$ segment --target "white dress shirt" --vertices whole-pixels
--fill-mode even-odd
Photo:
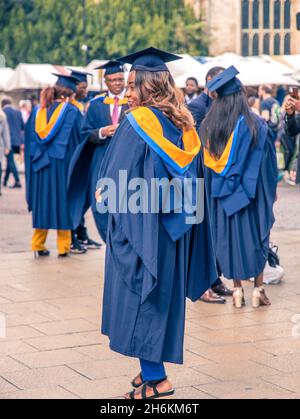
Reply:
[[[116,97],[118,97],[119,100],[121,100],[125,98],[126,89],[124,89],[122,93],[118,95],[116,95],[112,94],[109,90],[108,95],[108,97],[112,99],[113,99]],[[104,128],[100,128],[99,131],[99,137],[100,139],[104,139],[108,137],[102,135],[102,129]],[[115,104],[111,104],[110,107],[110,113],[111,117],[113,115],[114,105]],[[122,110],[122,106],[119,106],[119,117],[120,117]]]

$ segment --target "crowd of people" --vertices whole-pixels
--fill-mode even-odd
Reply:
[[[288,109],[288,100],[290,100],[290,94],[293,90],[286,86],[281,86],[264,85],[256,87],[246,87],[245,91],[248,99],[248,103],[252,111],[263,118],[267,123],[273,133],[278,156],[283,158],[278,160],[279,180],[282,180],[292,187],[299,183],[299,172],[297,169],[297,161],[296,156],[299,155],[299,146],[297,142],[297,130],[291,130],[287,129],[286,116]],[[193,109],[194,107],[197,114],[197,100],[201,94],[199,85],[196,78],[189,78],[186,80],[185,99],[186,104]]]
[[[254,308],[271,305],[264,286],[264,270],[276,257],[270,246],[270,233],[275,220],[273,211],[279,174],[275,148],[279,142],[285,151],[285,180],[292,184],[296,183],[292,162],[296,149],[296,137],[300,131],[300,102],[294,89],[291,95],[274,98],[271,86],[262,86],[256,91],[245,89],[238,77],[238,72],[233,66],[226,69],[216,66],[207,73],[205,90],[200,95],[197,79],[187,79],[185,97],[177,87],[165,63],[181,59],[175,55],[152,47],[102,65],[107,89],[85,105],[88,73],[70,71],[69,75],[57,74],[57,84],[42,91],[39,105],[30,112],[24,103],[21,111],[13,109],[8,99],[3,99],[0,117],[0,150],[7,158],[5,185],[11,172],[15,177],[14,187],[21,187],[12,154],[20,152],[25,143],[26,197],[34,231],[31,246],[37,258],[48,258],[50,253],[46,246],[48,230],[57,230],[58,257],[67,257],[70,252],[85,253],[88,248],[98,248],[102,245],[89,237],[84,218],[90,207],[101,239],[106,243],[105,274],[102,320],[102,333],[108,337],[112,351],[140,359],[141,372],[131,382],[134,389],[124,396],[128,399],[160,398],[174,394],[174,389],[166,373],[164,362],[183,364],[183,350],[186,298],[207,303],[226,303],[225,297],[232,296],[234,307],[240,309],[247,304],[242,283],[253,277],[254,285],[252,304]],[[150,188],[153,179],[190,183],[195,192],[198,179],[204,179],[205,187],[202,197],[203,217],[201,222],[188,223],[186,219],[195,216],[195,206],[186,205],[184,194],[176,204],[165,207],[164,200],[159,198],[156,211],[123,211],[124,200],[132,200],[137,192],[129,188],[128,181],[142,178]],[[115,186],[115,191],[121,191],[125,181],[126,195],[118,196],[121,206],[110,203],[101,181],[108,178]],[[132,64],[126,87],[124,64]],[[223,277],[233,280],[234,290],[227,289]]]

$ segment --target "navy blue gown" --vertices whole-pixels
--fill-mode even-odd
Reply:
[[[53,138],[50,142],[44,143],[38,139],[35,129],[35,120],[36,110],[34,110],[26,126],[25,145],[26,185],[26,196],[29,210],[32,214],[33,228],[40,229],[69,230],[72,228],[69,210],[67,195],[67,182],[69,165],[74,152],[80,141],[80,129],[82,116],[77,108],[70,104],[66,104],[66,108],[61,125]],[[48,121],[59,104],[57,101],[47,109],[47,115]]]
[[[214,172],[211,168],[207,168],[206,181],[208,192],[211,198],[211,215],[212,227],[217,259],[223,274],[228,279],[245,280],[255,277],[263,272],[268,258],[270,233],[275,220],[273,212],[273,206],[276,199],[277,177],[277,166],[276,153],[272,134],[263,120],[257,117],[258,131],[255,147],[251,143],[251,138],[249,129],[245,119],[241,120],[236,139],[236,147],[232,155],[231,164],[228,168],[227,173],[223,176]]]
[[[108,219],[107,215],[99,214],[96,209],[95,192],[100,168],[105,154],[112,137],[109,137],[101,141],[98,136],[99,129],[112,124],[112,119],[110,113],[110,105],[103,103],[103,97],[99,97],[91,101],[87,112],[83,120],[81,132],[82,141],[75,152],[70,165],[68,185],[68,197],[70,205],[72,224],[72,228],[76,230],[87,210],[91,207],[95,222],[100,236],[105,243],[106,240],[107,225]],[[121,110],[120,121],[124,116],[124,112],[128,109],[128,105],[124,105]],[[91,143],[91,137],[93,137],[97,140]]]
[[[118,211],[109,214],[105,267],[105,280],[102,319],[102,333],[109,337],[111,349],[124,355],[158,363],[164,362],[183,363],[183,352],[186,297],[196,302],[217,278],[214,252],[211,234],[207,200],[205,195],[204,200],[204,221],[200,224],[187,226],[181,214],[159,212],[155,214],[150,213],[124,214]],[[170,180],[180,176],[136,133],[126,116],[112,140],[101,169],[101,176],[113,179],[119,189],[119,170],[127,170],[128,180],[135,178],[143,178],[149,186],[152,179],[166,177]],[[153,110],[162,124],[165,137],[182,149],[182,132],[159,111]],[[203,177],[203,169],[199,164],[200,160],[195,158],[188,171],[181,177]]]

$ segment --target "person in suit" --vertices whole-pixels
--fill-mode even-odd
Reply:
[[[3,185],[6,187],[8,183],[10,175],[11,174],[13,175],[15,182],[11,188],[21,188],[21,184],[19,175],[18,170],[16,166],[14,158],[14,154],[20,154],[20,150],[24,147],[24,124],[21,112],[18,110],[12,107],[12,102],[10,98],[4,98],[1,104],[3,111],[6,115],[10,132],[11,140],[11,148],[10,153],[6,156],[7,160],[7,166],[6,173],[4,179]]]
[[[70,166],[69,175],[69,191],[68,196],[72,221],[74,228],[77,228],[89,207],[91,207],[96,225],[100,236],[105,243],[106,237],[107,223],[108,219],[107,215],[99,214],[96,207],[95,194],[99,171],[105,154],[111,140],[124,116],[125,111],[129,108],[125,96],[125,80],[123,64],[117,61],[110,61],[104,65],[97,68],[105,69],[105,82],[108,88],[108,92],[97,96],[91,100],[88,110],[84,118],[81,133],[82,137],[82,141],[75,152]]]

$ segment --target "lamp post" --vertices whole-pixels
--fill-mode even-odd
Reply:
[[[87,15],[86,0],[82,0],[83,16],[82,14],[83,24],[83,38],[85,42],[86,42],[87,36],[86,28],[87,24]],[[87,44],[85,43],[81,46],[81,48],[84,53],[85,59],[85,65],[88,65],[89,58],[88,55],[88,51],[89,49]]]
[[[88,45],[84,44],[81,46],[81,50],[84,52],[85,58],[85,65],[88,65],[89,60],[88,53],[88,49],[89,51]]]

